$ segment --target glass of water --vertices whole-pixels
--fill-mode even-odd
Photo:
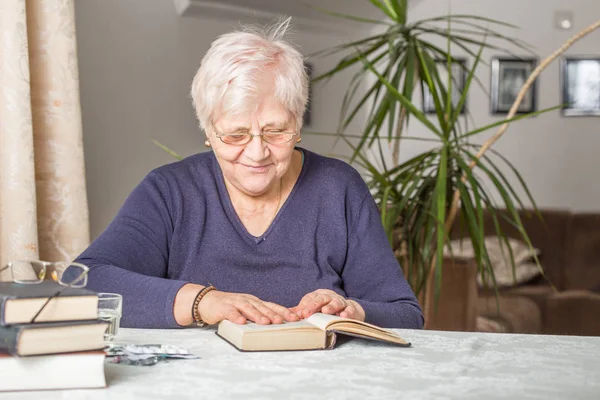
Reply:
[[[118,333],[118,329],[120,324],[120,320],[122,315],[122,297],[120,294],[112,293],[98,293],[99,300],[98,303],[98,319],[109,322],[109,325],[104,336],[106,342],[113,342],[115,337]]]

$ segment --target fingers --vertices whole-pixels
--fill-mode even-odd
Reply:
[[[338,294],[331,290],[320,289],[304,296],[298,306],[291,308],[300,318],[306,318],[317,312],[322,312],[328,314],[337,314],[345,309],[348,305],[346,299]]]
[[[365,321],[365,312],[360,304],[353,300],[347,300],[347,307],[337,314],[341,317],[346,318],[356,319],[361,321]]]
[[[254,306],[258,311],[269,319],[269,323],[277,324],[281,324],[284,320],[283,316],[270,307],[267,306],[266,303],[262,302],[258,302],[252,305],[254,305]]]
[[[316,297],[310,305],[303,311],[303,315],[307,317],[317,312],[322,312],[328,314],[334,314],[346,308],[347,305],[345,299],[337,294],[333,295],[324,294]]]
[[[246,319],[237,309],[232,307],[227,313],[225,317],[225,319],[226,319],[234,323],[241,325],[245,324],[247,320]]]
[[[243,316],[249,320],[262,325],[267,325],[272,322],[268,315],[265,314],[258,309],[261,308],[256,302],[256,305],[249,302],[243,302],[235,305],[237,309]]]
[[[356,310],[353,305],[349,305],[340,312],[337,314],[341,317],[346,318],[354,318],[354,317],[356,314]]]
[[[294,312],[301,318],[305,318],[315,312],[310,310],[316,309],[318,305],[317,300],[317,296],[318,296],[317,292],[311,292],[303,297],[297,307],[293,307]]]
[[[290,322],[297,321],[299,318],[288,309],[280,305],[269,302],[265,302],[253,296],[244,295],[234,297],[230,304],[235,311],[230,311],[224,318],[236,323],[245,323],[247,319],[258,324],[280,324],[286,321]]]
[[[285,321],[290,322],[294,322],[299,320],[299,317],[293,312],[289,309],[275,303],[268,302],[264,302],[264,305],[269,308],[283,318]]]
[[[199,306],[200,314],[207,323],[214,324],[226,319],[237,324],[245,324],[248,320],[263,325],[272,324],[280,324],[284,322],[294,322],[308,317],[316,312],[321,312],[340,315],[341,312],[352,313],[348,308],[349,304],[346,299],[333,291],[324,289],[320,289],[305,296],[298,305],[289,309],[278,304],[264,301],[254,296],[246,294],[221,292],[215,291],[208,293]]]
[[[337,314],[341,312],[347,308],[348,304],[344,298],[340,297],[335,297],[337,298],[332,299],[329,303],[322,308],[322,312],[328,314]]]

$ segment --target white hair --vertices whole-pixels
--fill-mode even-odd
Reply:
[[[240,113],[258,105],[256,100],[265,95],[267,90],[274,88],[274,95],[283,107],[296,118],[296,128],[300,130],[308,98],[308,76],[304,66],[304,56],[283,38],[290,27],[290,17],[267,27],[245,26],[241,30],[222,35],[215,40],[204,57],[192,83],[191,94],[193,105],[201,128],[206,131],[216,113]],[[265,87],[265,81],[271,84]]]

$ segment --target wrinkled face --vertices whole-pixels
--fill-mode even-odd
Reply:
[[[244,139],[240,134],[249,133],[256,135],[262,133],[276,138],[279,133],[295,132],[295,117],[280,104],[273,95],[263,97],[257,108],[251,111],[240,113],[219,115],[213,122],[213,126],[207,129],[208,137],[223,174],[228,183],[249,196],[259,196],[265,193],[285,175],[291,163],[294,148],[298,135],[292,137],[289,142],[280,144],[268,143],[259,136],[255,136],[246,144],[239,145],[234,142]],[[228,138],[233,144],[225,144],[217,135]]]

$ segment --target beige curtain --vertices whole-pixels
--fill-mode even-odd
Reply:
[[[15,259],[72,260],[89,244],[89,223],[85,182],[75,29],[74,0],[0,0],[0,267]],[[0,273],[0,280],[10,280],[10,273]]]

